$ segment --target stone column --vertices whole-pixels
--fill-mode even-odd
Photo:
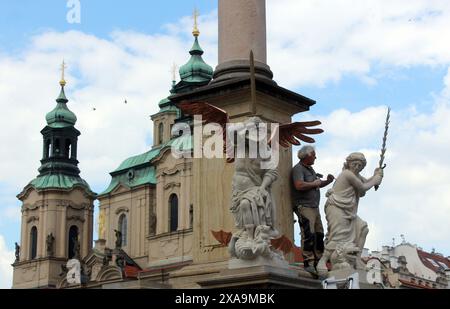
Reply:
[[[159,234],[164,233],[168,231],[168,228],[166,228],[168,225],[168,218],[166,215],[167,211],[168,213],[168,208],[167,203],[164,199],[164,177],[161,175],[157,175],[157,179],[158,181],[156,189],[156,206],[157,204],[156,211],[157,221],[156,234]]]
[[[90,209],[89,205],[86,205],[84,209],[84,219],[82,237],[81,241],[81,246],[80,259],[83,259],[88,254],[91,244],[89,243],[90,241],[90,234],[89,236],[90,228],[90,222],[89,213]]]
[[[265,0],[219,0],[219,54],[218,65],[214,73],[214,79],[213,83],[230,79],[250,76],[249,59],[250,51],[253,50],[255,61],[256,74],[257,78],[262,78],[272,81],[273,74],[267,64],[266,29],[266,9]]]
[[[57,206],[60,208],[59,215],[59,228],[60,228],[59,232],[59,236],[56,240],[57,244],[58,242],[57,249],[57,256],[60,257],[67,257],[67,249],[66,240],[68,239],[67,230],[67,206],[61,204]]]
[[[20,261],[28,260],[30,255],[29,252],[29,245],[28,241],[30,233],[28,226],[27,219],[28,221],[28,216],[26,211],[22,210],[21,232],[20,249]]]

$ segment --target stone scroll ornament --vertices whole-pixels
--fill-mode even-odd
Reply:
[[[228,240],[227,238],[229,254],[234,258],[246,260],[253,260],[260,256],[269,259],[284,258],[279,251],[273,248],[272,240],[283,238],[275,228],[276,216],[276,208],[271,190],[273,183],[278,179],[278,172],[275,166],[265,169],[261,168],[264,159],[260,157],[253,158],[248,155],[248,148],[244,156],[234,156],[237,146],[231,142],[227,130],[227,125],[230,121],[227,112],[213,105],[203,102],[183,102],[177,104],[184,115],[189,116],[201,115],[204,124],[215,123],[221,127],[224,143],[224,152],[227,156],[227,163],[235,163],[235,173],[232,180],[232,193],[230,210],[234,218],[236,230]],[[298,122],[279,125],[272,135],[266,146],[275,148],[279,145],[286,148],[292,145],[300,145],[300,140],[311,144],[316,141],[307,135],[324,133],[322,129],[310,128],[322,124],[318,121]],[[259,127],[263,122],[256,114],[256,83],[252,53],[250,58],[251,68],[251,110],[253,114],[241,125],[241,129],[236,131],[239,139],[246,141],[246,149],[252,136],[248,132],[249,127]]]

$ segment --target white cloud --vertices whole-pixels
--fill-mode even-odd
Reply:
[[[14,252],[8,250],[5,243],[4,237],[0,234],[0,289],[10,289],[12,285],[12,283],[13,269],[11,265],[14,261]]]
[[[10,146],[0,148],[0,174],[7,177],[0,179],[21,187],[36,176],[42,147],[40,131],[45,125],[45,114],[53,109],[56,104],[54,100],[59,94],[59,79],[58,64],[64,57],[69,66],[67,77],[66,93],[69,100],[68,106],[78,117],[77,128],[83,133],[79,140],[78,155],[83,176],[92,184],[102,184],[106,188],[109,178],[108,172],[112,171],[126,158],[148,150],[145,139],[152,136],[153,126],[149,116],[158,111],[158,102],[169,94],[171,79],[170,69],[173,62],[180,64],[186,63],[190,56],[188,52],[192,45],[193,38],[165,35],[147,35],[131,32],[114,32],[109,40],[99,38],[75,31],[65,33],[49,32],[34,37],[31,44],[23,54],[0,57],[0,101],[3,109],[0,118],[3,128],[9,128],[0,134],[0,144]],[[205,42],[215,41],[205,36]],[[207,52],[207,57],[212,57],[215,53]],[[209,45],[205,50],[216,50]],[[123,104],[126,98],[129,104]]]
[[[302,0],[278,0],[267,2],[268,28],[268,58],[277,80],[288,87],[310,84],[321,85],[331,81],[338,81],[345,75],[351,74],[359,76],[368,83],[375,83],[375,76],[371,76],[374,64],[381,64],[388,71],[392,66],[437,65],[450,63],[450,41],[443,38],[450,37],[450,2],[446,0],[410,0],[406,5],[404,0],[364,0],[356,1],[348,0],[326,1]],[[289,65],[285,63],[289,58]]]

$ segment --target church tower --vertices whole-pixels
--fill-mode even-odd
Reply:
[[[20,253],[18,258],[13,265],[14,269],[13,288],[55,288],[61,277],[61,266],[71,258],[81,259],[87,255],[92,246],[94,201],[97,195],[91,190],[87,182],[79,176],[80,172],[77,157],[77,144],[80,133],[75,127],[77,119],[75,114],[67,107],[68,100],[65,95],[64,62],[62,68],[61,90],[56,102],[56,107],[46,115],[47,126],[41,131],[43,138],[43,154],[37,178],[30,182],[17,197],[22,201],[22,212]]]

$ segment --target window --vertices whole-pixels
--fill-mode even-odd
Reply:
[[[48,159],[51,153],[51,141],[49,138],[45,143],[45,148],[44,159]]]
[[[158,138],[159,144],[162,144],[164,140],[164,124],[162,123],[160,123],[158,129]]]
[[[435,267],[439,268],[440,266],[440,265],[436,263],[436,261],[430,258],[427,258],[428,261]]]
[[[69,232],[68,245],[68,258],[70,259],[78,257],[76,255],[80,253],[76,251],[80,250],[79,249],[78,244],[78,227],[76,226],[71,226]]]
[[[449,268],[445,263],[438,261],[439,265],[445,270],[447,270]]]
[[[65,144],[65,151],[64,156],[67,158],[71,158],[71,147],[72,149],[71,141],[70,139],[66,139]]]
[[[119,218],[118,229],[121,233],[122,237],[121,242],[122,242],[122,246],[127,246],[127,218],[125,214],[122,214]]]
[[[176,194],[172,194],[170,197],[169,201],[170,211],[169,224],[170,228],[170,232],[174,232],[178,230],[178,198]]]
[[[32,227],[30,234],[30,259],[32,260],[36,258],[37,256],[37,248],[38,232],[36,226]]]

